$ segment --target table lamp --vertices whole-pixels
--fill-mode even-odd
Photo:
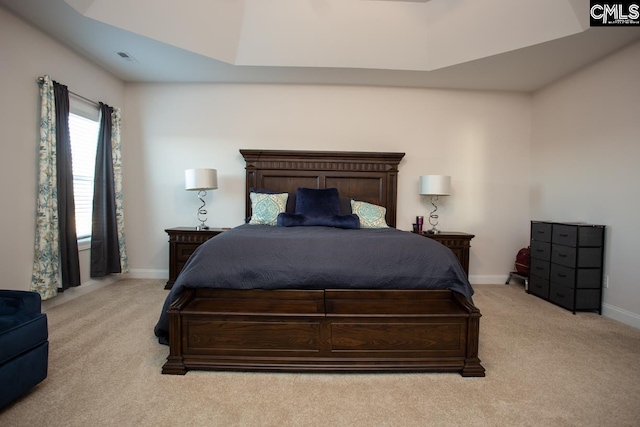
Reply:
[[[436,203],[438,200],[439,196],[447,196],[450,192],[451,177],[443,175],[425,175],[420,177],[420,194],[423,195],[431,196],[431,203],[434,207],[429,216],[429,222],[432,227],[427,233],[436,234],[441,231],[437,229],[438,221],[438,215],[436,214],[437,208]]]
[[[206,195],[206,190],[218,188],[217,181],[217,170],[213,169],[187,169],[185,172],[185,189],[189,191],[198,191],[197,196],[202,203],[197,212],[197,217],[201,224],[195,227],[198,230],[206,230],[210,228],[205,224],[207,212],[205,209],[206,204],[204,198]]]

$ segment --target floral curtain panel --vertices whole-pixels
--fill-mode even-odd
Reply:
[[[44,76],[40,81],[41,109],[40,127],[38,185],[36,221],[35,249],[32,275],[31,290],[38,292],[44,300],[57,296],[57,290],[60,286],[59,231],[56,168],[56,131],[55,106],[53,82],[49,76]]]
[[[124,199],[122,189],[122,163],[121,142],[120,138],[121,132],[121,117],[119,108],[114,107],[112,114],[112,136],[111,140],[112,152],[112,158],[114,173],[114,183],[116,210],[116,219],[121,270],[122,273],[128,273],[129,269],[124,230]]]

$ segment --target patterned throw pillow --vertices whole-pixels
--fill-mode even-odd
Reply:
[[[249,224],[261,224],[273,226],[277,226],[277,220],[278,216],[281,212],[285,212],[288,198],[288,193],[275,194],[257,193],[250,192],[250,198],[252,205],[252,215]]]
[[[360,222],[360,228],[387,228],[388,226],[386,222],[386,208],[376,205],[359,201],[351,200],[352,213],[358,215]]]

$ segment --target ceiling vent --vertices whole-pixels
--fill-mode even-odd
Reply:
[[[132,62],[138,63],[139,61],[137,60],[132,56],[126,52],[122,51],[118,52],[116,52],[118,56],[127,61]]]

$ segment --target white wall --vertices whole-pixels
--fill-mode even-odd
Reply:
[[[184,168],[209,167],[218,169],[219,188],[207,196],[209,226],[238,226],[244,219],[244,162],[238,150],[244,148],[371,151],[399,151],[407,153],[400,165],[398,228],[409,230],[416,215],[427,215],[430,205],[418,195],[418,176],[425,174],[447,174],[452,176],[453,195],[440,199],[440,229],[464,231],[477,235],[472,242],[470,269],[472,282],[502,283],[513,266],[515,253],[528,242],[528,183],[531,104],[530,96],[522,94],[337,86],[169,84],[127,84],[123,133],[124,193],[128,252],[133,275],[162,277],[168,274],[168,245],[165,227],[196,225],[197,195],[184,191]]]
[[[0,143],[3,154],[0,158],[0,193],[4,207],[0,211],[0,233],[2,240],[0,247],[0,270],[2,274],[0,289],[29,289],[32,270],[34,241],[37,162],[40,105],[37,78],[48,73],[53,79],[68,86],[70,90],[95,101],[101,101],[113,106],[122,106],[124,98],[124,84],[114,77],[14,16],[0,7],[0,119]],[[82,281],[88,281],[88,252],[82,252],[81,257]]]
[[[535,94],[533,98],[533,128],[531,150],[531,218],[558,221],[580,221],[606,225],[605,275],[609,275],[609,287],[604,290],[604,314],[640,327],[640,289],[636,267],[638,261],[637,240],[639,228],[638,215],[640,208],[640,143],[638,126],[640,115],[640,42],[635,44]]]

